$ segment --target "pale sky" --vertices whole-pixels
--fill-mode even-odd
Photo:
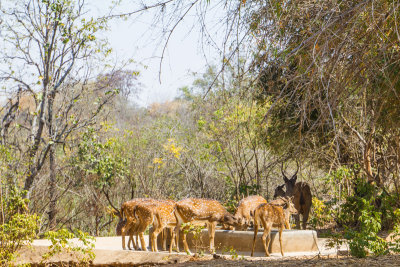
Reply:
[[[216,34],[219,29],[210,27],[209,33],[217,44],[202,46],[200,30],[196,9],[192,9],[176,28],[169,41],[164,57],[161,70],[161,84],[159,80],[160,58],[165,41],[160,40],[163,24],[154,24],[154,10],[142,12],[140,16],[130,17],[126,19],[114,19],[109,24],[111,29],[102,36],[108,39],[113,50],[113,57],[120,61],[132,58],[136,63],[131,65],[129,69],[140,71],[138,80],[141,84],[141,94],[134,101],[141,106],[146,106],[154,102],[162,102],[174,99],[178,94],[177,89],[183,86],[191,85],[194,79],[192,72],[203,73],[207,68],[207,64],[218,64],[220,59],[215,45],[222,47],[223,36]],[[108,14],[112,0],[86,0],[88,12],[87,16],[99,17]],[[157,0],[122,0],[120,5],[117,9],[113,10],[113,14],[118,14],[122,12],[129,12],[137,10],[141,7],[139,2],[145,2],[149,5]],[[216,25],[223,16],[222,8],[217,6],[207,6],[208,14],[206,23],[210,22],[210,25]],[[0,91],[0,101],[7,95],[2,96]]]
[[[193,80],[192,72],[203,73],[206,69],[207,61],[211,64],[217,62],[218,53],[210,47],[206,52],[206,59],[199,42],[200,38],[199,28],[192,25],[196,23],[195,13],[195,9],[178,26],[169,41],[167,49],[163,60],[161,72],[161,85],[159,80],[160,60],[161,52],[165,42],[160,42],[161,25],[152,27],[154,12],[149,11],[138,17],[133,17],[126,20],[122,19],[115,19],[110,23],[111,29],[106,35],[118,59],[132,58],[139,63],[138,68],[141,73],[139,80],[143,86],[141,94],[136,102],[142,106],[146,106],[154,102],[163,102],[172,99],[177,96],[177,88],[191,84]],[[92,11],[102,14],[106,11],[110,0],[90,0],[88,2]],[[113,12],[117,14],[119,10],[128,11],[132,11],[138,8],[134,1],[124,0],[120,9]],[[147,65],[146,69],[140,65]]]

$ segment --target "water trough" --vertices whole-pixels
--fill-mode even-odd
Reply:
[[[254,232],[248,231],[216,230],[215,237],[215,246],[218,253],[224,253],[235,252],[240,255],[250,255]],[[297,252],[318,252],[317,237],[316,231],[312,230],[283,230],[282,237],[282,242],[284,253]],[[197,251],[208,252],[209,240],[207,230],[202,230],[198,238],[194,238],[194,234],[190,233],[187,236],[188,244],[191,252],[195,252],[197,246]],[[280,253],[279,234],[277,230],[271,230],[271,241],[269,247],[269,253]],[[264,248],[261,237],[264,232],[260,231],[257,236],[254,256],[264,256],[265,254]],[[183,251],[182,233],[180,236],[180,250]],[[158,239],[159,247],[161,249],[161,239]],[[169,238],[167,238],[167,244],[169,244]]]

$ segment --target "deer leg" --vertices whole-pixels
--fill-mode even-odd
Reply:
[[[141,240],[141,246],[143,251],[147,251],[147,249],[145,241],[143,232],[141,232],[143,231],[139,232],[140,242]]]
[[[157,243],[157,238],[159,233],[163,231],[163,227],[162,225],[158,225],[154,230],[152,234],[152,251],[154,252],[158,252]]]
[[[300,216],[301,215],[297,214],[295,215],[294,215],[296,223],[296,229],[300,229]]]
[[[149,245],[151,249],[153,246],[153,240],[152,240],[154,229],[155,228],[154,225],[153,226],[149,228]]]
[[[208,227],[210,246],[210,253],[213,254],[215,253],[214,242],[215,236],[215,232],[216,222],[210,222],[209,224],[208,222]]]
[[[175,243],[175,238],[174,240],[175,236],[175,233],[174,229],[170,228],[171,238],[170,242],[169,253],[172,253],[172,250]]]
[[[122,247],[124,251],[126,248],[125,240],[125,236],[128,232],[130,229],[132,225],[132,222],[128,221],[124,227],[122,227],[121,231],[122,243]],[[128,242],[129,244],[129,241]]]
[[[282,256],[284,256],[283,248],[282,243],[282,233],[284,225],[282,223],[281,226],[279,228],[279,238],[281,253]]]
[[[262,236],[262,241],[266,255],[267,256],[269,256],[268,247],[266,245],[266,239],[268,234],[266,229],[265,228]]]
[[[175,239],[176,251],[179,252],[179,235],[181,223],[182,222],[178,222],[177,220],[177,224],[175,228],[174,227]],[[172,246],[173,240],[171,240],[170,245],[170,252],[172,252]]]
[[[137,225],[135,224],[130,228],[129,232],[129,236],[128,245],[129,250],[131,250],[130,244],[132,244],[134,249],[137,250],[138,246],[137,248],[137,243],[135,243],[133,235],[136,233],[137,233]]]
[[[306,226],[308,219],[310,210],[310,206],[308,207],[305,206],[303,209],[304,212],[303,213],[302,220],[303,218],[303,229],[306,230]]]
[[[136,251],[136,248],[133,241],[133,237],[130,233],[129,235],[128,244],[128,249],[131,250],[131,242],[133,246]]]
[[[254,219],[254,234],[252,248],[251,256],[253,257],[255,246],[256,239],[258,232],[258,221],[257,223],[256,219]]]
[[[162,246],[164,251],[166,250],[167,236],[168,228],[164,228],[162,232],[161,231],[162,239]]]
[[[271,226],[269,223],[268,225],[264,225],[264,230],[262,238],[267,258],[268,257],[270,256],[269,251],[269,247],[271,231]]]
[[[182,232],[183,236],[183,240],[184,248],[187,254],[191,254],[191,252],[190,252],[186,238],[187,233],[186,232],[185,230],[187,229],[183,229],[183,234]]]
[[[139,239],[138,232],[136,232],[136,240],[133,240],[134,243],[135,241],[135,249],[138,250],[139,248]]]

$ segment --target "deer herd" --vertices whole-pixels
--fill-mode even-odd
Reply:
[[[231,229],[240,230],[245,230],[253,224],[254,234],[251,256],[253,256],[258,229],[261,225],[264,230],[262,237],[262,242],[267,256],[269,256],[268,248],[270,240],[271,227],[277,227],[279,231],[279,238],[282,257],[284,255],[282,245],[282,229],[290,229],[289,219],[292,213],[295,217],[296,225],[300,229],[300,220],[298,216],[302,215],[303,221],[302,226],[305,230],[310,209],[312,197],[309,184],[302,182],[297,182],[297,171],[289,180],[282,170],[285,184],[278,186],[275,190],[274,199],[268,203],[262,196],[255,195],[244,198],[239,203],[234,216],[230,213],[216,200],[197,198],[188,198],[176,202],[171,200],[158,200],[150,198],[137,198],[123,203],[121,207],[122,217],[117,226],[117,234],[122,236],[122,248],[125,249],[125,236],[129,236],[128,248],[131,249],[130,244],[138,250],[138,236],[140,240],[142,250],[147,251],[144,235],[145,230],[151,225],[153,226],[150,236],[151,250],[157,252],[157,238],[160,233],[164,234],[164,229],[169,228],[170,236],[169,252],[171,253],[174,247],[179,253],[179,234],[181,233],[185,252],[190,253],[186,239],[186,235],[189,224],[207,225],[209,238],[209,248],[211,253],[215,252],[214,240],[216,225],[220,224]],[[133,239],[136,234],[136,243]],[[165,251],[165,242],[162,247]],[[286,192],[282,188],[286,186]]]

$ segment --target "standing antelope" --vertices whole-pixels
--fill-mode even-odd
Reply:
[[[187,198],[176,203],[176,207],[174,212],[177,222],[175,229],[176,243],[176,248],[179,253],[179,231],[182,223],[205,222],[207,223],[210,246],[210,251],[212,254],[215,250],[214,246],[215,228],[217,223],[222,223],[234,226],[238,225],[237,224],[237,219],[224,208],[218,201],[214,200],[207,199]],[[190,251],[186,239],[186,234],[184,230],[183,235],[183,242],[186,253],[190,253]],[[171,247],[172,245],[172,239],[171,241]]]
[[[260,221],[264,229],[262,240],[266,254],[266,256],[269,256],[269,252],[268,250],[270,239],[270,235],[272,226],[277,226],[279,230],[279,239],[282,257],[284,254],[282,244],[282,232],[285,227],[289,228],[288,222],[285,218],[285,209],[289,213],[298,213],[290,199],[286,199],[286,202],[284,206],[280,206],[266,203],[260,204],[256,209],[254,215],[254,234],[252,248],[251,256],[254,256],[254,251],[256,239],[258,232]]]
[[[253,221],[253,217],[254,211],[259,205],[263,203],[267,203],[267,202],[263,197],[256,195],[252,196],[250,196],[243,199],[239,202],[238,207],[235,213],[234,217],[237,219],[238,223],[238,228],[241,230],[245,230],[249,227],[251,222]]]
[[[311,192],[310,187],[306,182],[296,182],[298,169],[296,171],[294,175],[289,179],[286,176],[282,168],[281,169],[285,185],[278,186],[275,190],[274,198],[279,197],[293,197],[293,201],[294,205],[298,212],[295,216],[296,224],[296,228],[300,230],[300,215],[302,215],[302,228],[305,229],[312,203],[312,196]],[[286,186],[286,193],[283,189],[283,186]]]

